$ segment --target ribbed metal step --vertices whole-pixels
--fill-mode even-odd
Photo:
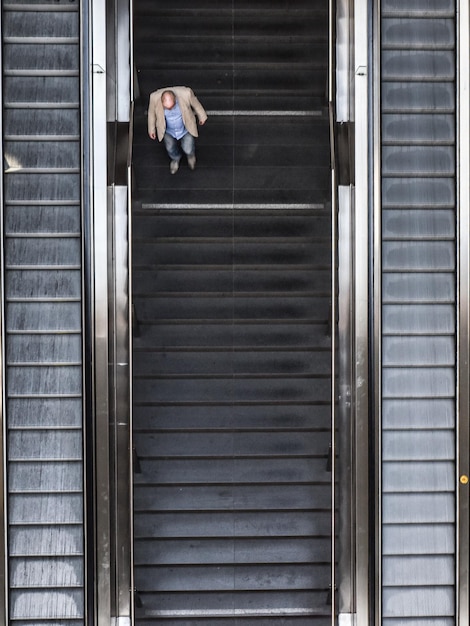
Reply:
[[[12,624],[83,624],[85,619],[83,485],[81,218],[80,200],[79,39],[79,7],[76,3],[31,4],[2,2],[3,59],[4,255],[6,342],[6,405],[8,498],[7,507],[9,574],[9,613]]]
[[[270,109],[275,101],[281,110],[317,108],[324,105],[327,84],[325,60],[328,56],[328,3],[320,1],[312,3],[299,2],[289,3],[233,3],[225,0],[219,3],[209,2],[196,4],[185,1],[178,4],[139,2],[135,5],[135,27],[137,35],[135,47],[140,88],[145,103],[157,84],[190,84],[199,95],[208,109]]]
[[[136,584],[140,606],[137,610],[137,623],[184,619],[186,623],[200,623],[210,619],[266,620],[315,618],[315,623],[329,623],[328,589],[330,574],[331,489],[328,456],[330,437],[330,341],[328,335],[329,261],[312,253],[316,246],[328,250],[328,213],[323,209],[296,212],[294,205],[280,215],[268,209],[240,215],[233,209],[212,208],[217,213],[147,209],[134,212],[134,300],[137,316],[137,332],[134,338],[134,441],[137,458],[134,490]],[[189,259],[186,246],[199,248],[200,258]],[[285,254],[278,237],[297,253]],[[152,234],[157,264],[150,264]],[[160,276],[173,271],[166,284],[159,287]],[[282,284],[268,282],[283,271]],[[308,270],[296,254],[309,258]],[[315,223],[315,236],[309,236],[309,224]],[[242,263],[249,245],[249,265]],[[315,283],[324,271],[326,275],[323,284]],[[241,237],[228,236],[237,229]]]
[[[449,626],[455,622],[455,386],[456,263],[455,162],[455,17],[453,3],[399,3],[383,0],[382,5],[382,272],[383,297],[382,378],[382,605],[383,625],[415,625],[418,621]]]
[[[246,2],[152,3],[142,0],[136,3],[136,61],[142,95],[142,112],[136,117],[134,151],[136,189],[133,216],[134,396],[135,481],[134,490],[136,621],[141,626],[153,624],[252,623],[330,624],[331,491],[329,461],[331,435],[329,310],[331,298],[328,123],[325,108],[327,49],[327,3],[296,2],[283,6],[270,2]],[[148,93],[166,84],[190,84],[210,114],[197,142],[197,171],[191,172],[183,161],[176,176],[170,174],[165,150],[148,139],[145,111]]]

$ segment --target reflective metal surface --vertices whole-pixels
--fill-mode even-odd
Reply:
[[[382,484],[382,446],[381,419],[382,393],[381,385],[382,379],[382,349],[381,345],[382,329],[382,264],[381,177],[381,107],[380,82],[381,78],[380,37],[380,2],[373,2],[372,16],[373,42],[370,52],[373,70],[369,78],[369,83],[372,94],[371,99],[373,110],[371,129],[371,153],[372,190],[371,195],[372,203],[372,245],[370,266],[371,270],[371,294],[373,317],[373,338],[370,357],[373,362],[372,399],[373,408],[374,460],[374,486],[373,491],[376,502],[373,506],[375,527],[373,531],[373,541],[375,557],[372,588],[374,595],[374,620],[377,625],[382,624],[381,606],[382,572],[381,566],[382,544],[381,492]]]
[[[457,432],[458,450],[456,478],[457,485],[457,517],[458,521],[457,532],[458,557],[457,564],[457,617],[459,626],[466,626],[470,621],[469,598],[469,563],[470,559],[469,542],[469,493],[470,483],[467,479],[470,475],[469,446],[470,447],[469,416],[470,395],[469,391],[470,365],[470,312],[469,308],[470,294],[470,248],[469,244],[470,222],[470,201],[468,181],[470,181],[470,65],[468,51],[470,47],[470,14],[468,1],[462,0],[459,3],[458,42],[458,133],[458,256],[458,281],[459,288],[458,301],[458,374],[457,385],[458,409]]]
[[[111,602],[110,571],[111,565],[109,447],[109,395],[108,358],[108,259],[107,214],[108,197],[107,192],[106,107],[106,0],[95,0],[90,4],[92,87],[90,107],[92,111],[92,129],[91,146],[93,157],[92,173],[93,255],[94,333],[93,368],[95,391],[95,477],[96,527],[95,531],[96,545],[96,622],[98,626],[109,626],[111,615]]]
[[[351,287],[353,283],[352,232],[352,187],[340,186],[338,190],[338,255],[337,259],[338,269],[337,287],[338,291],[337,332],[337,369],[337,411],[335,424],[337,434],[336,453],[339,460],[336,477],[338,486],[336,495],[337,517],[336,533],[338,542],[337,555],[337,608],[339,614],[352,614],[355,606],[354,595],[354,582],[355,544],[353,540],[354,514],[352,507],[352,498],[354,491],[353,456],[353,446],[354,424],[351,400],[352,376],[353,365],[352,358],[352,310]]]
[[[368,109],[369,96],[368,83],[369,40],[369,0],[354,0],[354,49],[355,53],[354,68],[354,118],[356,130],[355,163],[354,232],[354,338],[353,351],[355,362],[353,397],[355,421],[355,469],[356,489],[355,508],[356,530],[356,604],[357,626],[369,626],[371,601],[369,590],[369,506],[369,360],[369,153],[369,125],[370,113]]]
[[[352,310],[354,277],[353,268],[353,232],[352,217],[353,187],[339,183],[340,174],[336,172],[335,181],[338,188],[334,190],[336,203],[337,219],[335,232],[337,239],[336,261],[337,265],[337,310],[334,318],[337,324],[336,368],[338,372],[331,378],[335,383],[335,420],[337,471],[335,483],[337,487],[336,499],[337,503],[336,526],[337,550],[336,605],[339,623],[345,623],[345,615],[352,616],[355,609],[355,557],[356,543],[353,537],[354,522],[353,499],[355,484],[353,469],[353,451],[354,421],[351,397],[353,368],[352,337],[353,314]],[[351,87],[352,61],[354,56],[352,30],[352,3],[348,0],[341,0],[335,3],[335,45],[334,64],[335,88],[331,98],[334,104],[334,126],[349,124],[351,120],[351,104],[354,95]],[[353,168],[353,160],[346,155],[347,167]],[[336,167],[340,157],[336,153],[334,160]]]
[[[113,554],[113,577],[115,581],[113,612],[117,617],[130,618],[131,612],[131,548],[130,469],[131,465],[130,452],[130,407],[129,386],[130,382],[129,321],[129,258],[128,237],[128,195],[126,187],[113,187],[109,226],[110,244],[110,257],[113,261],[110,271],[111,276],[109,297],[110,301],[110,335],[112,339],[110,350],[110,361],[111,417],[113,514],[111,524],[114,541]]]
[[[427,5],[417,2],[411,14],[408,6],[391,0],[383,0],[380,33],[376,22],[373,41],[380,40],[381,120],[381,199],[375,198],[376,216],[380,212],[383,228],[381,234],[377,223],[375,253],[380,260],[383,289],[375,282],[375,299],[382,295],[382,327],[375,325],[374,332],[382,344],[382,362],[376,360],[377,374],[382,377],[382,416],[374,414],[381,421],[380,446],[382,451],[381,472],[377,470],[377,481],[380,485],[381,533],[377,538],[377,551],[382,553],[378,578],[381,588],[377,601],[377,620],[386,624],[389,620],[411,625],[418,618],[447,625],[455,624],[455,491],[455,391],[456,248],[455,233],[455,3],[436,3],[430,15]]]
[[[335,96],[336,122],[349,122],[353,116],[351,109],[351,104],[353,97],[351,86],[351,74],[353,70],[353,59],[354,57],[352,3],[350,0],[337,0],[335,10],[335,68],[336,85]]]
[[[334,127],[335,59],[334,43],[335,25],[335,8],[332,0],[329,1],[329,49],[328,72],[328,98],[330,125],[331,194],[331,304],[330,322],[331,328],[331,456],[332,460],[331,467],[331,500],[332,504],[331,527],[331,578],[332,600],[331,622],[332,626],[336,624],[337,598],[336,569],[336,549],[337,545],[336,518],[336,476],[337,440],[336,436],[337,412],[337,402],[338,390],[336,382],[337,362],[337,333],[336,329],[337,311],[337,243],[338,239],[337,226],[337,190]]]
[[[128,456],[130,468],[129,473],[128,509],[129,513],[129,539],[130,543],[129,564],[130,578],[129,582],[130,600],[130,620],[132,624],[134,620],[134,591],[135,587],[134,576],[134,553],[133,502],[133,466],[131,456],[134,450],[133,435],[133,365],[132,358],[133,350],[132,327],[132,273],[131,269],[132,249],[132,157],[133,137],[134,115],[134,94],[132,93],[132,101],[130,123],[128,165],[127,201],[128,211],[127,219],[129,268],[128,277],[128,309],[127,313],[128,319],[128,344],[129,364],[129,379],[128,383],[129,405],[129,437],[128,441],[129,449]]]
[[[7,596],[8,576],[7,558],[6,511],[6,501],[8,493],[6,479],[6,425],[4,417],[4,411],[6,394],[5,389],[5,328],[3,304],[0,308],[0,374],[1,378],[0,405],[0,435],[1,439],[0,452],[0,484],[2,491],[0,499],[0,623],[8,624],[8,600]],[[3,226],[4,221],[3,190],[3,173],[0,179],[0,266],[4,268],[4,250],[3,243],[4,239]],[[3,270],[0,274],[0,302],[4,303],[4,275]],[[0,154],[2,163],[4,162],[3,147],[3,139],[0,145]],[[3,137],[3,129],[2,116],[0,116],[0,126],[2,139]],[[0,46],[0,67],[3,67],[2,50]],[[0,96],[3,103],[2,81],[0,82]],[[2,33],[2,12],[0,12],[0,33]]]

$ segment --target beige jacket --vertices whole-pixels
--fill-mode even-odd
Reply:
[[[166,125],[164,110],[161,99],[163,92],[169,90],[174,92],[182,114],[184,124],[189,133],[195,137],[198,137],[198,132],[196,116],[200,122],[204,123],[207,119],[207,115],[203,107],[191,89],[184,86],[178,86],[159,89],[150,95],[148,111],[148,131],[149,135],[157,131],[158,140],[162,141],[165,133]]]

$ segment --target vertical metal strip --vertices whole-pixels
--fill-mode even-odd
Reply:
[[[338,513],[337,531],[338,549],[337,553],[338,563],[338,624],[351,623],[355,609],[354,592],[354,583],[355,545],[352,538],[355,525],[352,505],[355,482],[352,469],[354,428],[351,405],[352,371],[352,304],[353,266],[352,257],[353,253],[352,220],[352,186],[339,186],[337,201],[338,214],[337,221],[338,243],[338,268],[337,287],[338,291],[337,320],[338,379],[337,383],[338,405],[336,419],[337,437],[336,444],[337,448],[336,453],[339,460],[336,475],[338,483],[337,490],[337,505]]]
[[[372,36],[370,84],[372,104],[372,113],[370,117],[373,121],[372,132],[372,158],[371,169],[373,173],[372,192],[373,247],[371,251],[372,257],[370,265],[373,269],[372,286],[373,334],[374,335],[371,358],[374,374],[372,407],[373,405],[374,453],[374,508],[375,530],[374,534],[375,554],[374,590],[375,618],[377,626],[382,624],[381,600],[382,578],[381,558],[382,554],[382,515],[381,502],[382,480],[382,374],[382,232],[381,209],[381,65],[381,5],[380,0],[374,0],[372,8]]]
[[[469,543],[469,508],[470,468],[469,451],[470,443],[469,414],[470,394],[469,387],[470,365],[470,313],[469,309],[470,291],[470,198],[469,191],[470,169],[470,65],[468,52],[470,47],[470,12],[467,0],[461,0],[458,4],[458,58],[458,97],[457,102],[458,116],[457,120],[458,156],[458,244],[459,255],[457,283],[458,287],[458,360],[457,383],[458,412],[457,429],[457,479],[459,483],[457,494],[457,625],[467,626],[470,620],[469,597],[469,562],[470,558]]]
[[[6,405],[5,401],[6,397],[5,365],[6,361],[5,348],[5,332],[4,305],[5,301],[4,278],[5,257],[4,252],[4,183],[2,166],[2,175],[0,179],[0,196],[1,204],[0,209],[1,213],[0,226],[0,262],[1,266],[0,275],[0,360],[1,382],[0,411],[1,438],[0,453],[0,484],[2,488],[2,494],[0,501],[0,623],[9,624],[8,605],[8,548],[7,525],[7,496],[8,492],[7,483],[6,460],[7,432],[5,415]],[[0,146],[1,161],[3,164],[3,67],[2,46],[0,46],[0,66],[1,70],[0,83],[0,93],[2,105],[0,120],[0,127],[2,140]],[[3,6],[0,6],[0,35],[3,42]]]
[[[368,0],[354,0],[354,79],[355,163],[354,240],[354,275],[355,279],[354,308],[354,338],[353,351],[355,363],[354,382],[355,432],[355,470],[356,488],[355,507],[356,529],[356,604],[357,626],[369,626],[371,602],[369,584],[370,577],[369,528],[369,339],[369,155],[368,67],[369,52],[368,47]]]
[[[338,401],[338,397],[336,383],[337,374],[336,369],[336,336],[337,330],[336,326],[337,314],[336,300],[337,296],[337,221],[336,182],[335,169],[332,170],[331,191],[331,201],[332,247],[331,260],[332,264],[331,307],[331,414],[331,455],[332,459],[331,468],[331,531],[332,535],[331,542],[331,574],[332,606],[331,625],[335,626],[336,620],[336,609],[337,605],[336,594],[336,524],[335,519],[336,503],[336,458],[337,454],[335,433],[337,421],[336,409]]]
[[[129,326],[128,339],[129,369],[129,440],[128,459],[130,474],[129,487],[128,496],[129,494],[128,509],[131,515],[129,520],[130,526],[129,538],[130,544],[130,620],[132,625],[134,622],[134,590],[135,586],[134,577],[134,532],[133,521],[134,517],[133,512],[133,467],[132,460],[134,444],[133,443],[133,364],[132,297],[133,292],[132,275],[132,167],[133,128],[134,120],[134,98],[132,93],[132,97],[130,127],[128,160],[128,183],[127,187],[128,195],[128,260],[129,264],[128,279],[128,318]]]
[[[85,610],[91,624],[94,616],[93,593],[90,587],[94,579],[93,564],[94,545],[93,518],[94,507],[92,502],[93,486],[93,437],[91,416],[93,415],[93,384],[91,368],[92,358],[92,336],[93,322],[92,299],[92,260],[91,239],[90,174],[91,161],[90,148],[90,91],[89,70],[90,48],[89,23],[89,8],[87,0],[83,0],[80,4],[80,106],[81,176],[81,216],[82,260],[82,345],[83,363],[82,367],[83,383],[83,457],[84,461],[83,474],[84,540],[84,598]]]
[[[113,216],[109,218],[112,223],[110,230],[113,240],[112,268],[108,274],[113,276],[110,296],[113,312],[110,322],[110,330],[113,346],[112,351],[113,377],[111,384],[113,399],[113,428],[114,432],[112,456],[114,460],[114,466],[112,490],[114,494],[114,504],[115,516],[112,524],[115,564],[115,615],[123,620],[130,619],[131,609],[130,593],[131,585],[130,526],[131,510],[129,506],[129,494],[131,478],[130,451],[130,413],[129,364],[130,360],[129,341],[130,326],[129,321],[129,297],[128,286],[129,264],[128,229],[128,191],[126,186],[113,186]]]
[[[336,501],[336,441],[335,432],[337,420],[336,411],[337,404],[336,369],[336,359],[337,307],[337,213],[336,190],[337,186],[335,166],[334,131],[334,84],[335,74],[334,53],[335,13],[333,0],[329,0],[329,28],[328,45],[329,49],[328,60],[328,98],[330,117],[331,183],[331,315],[331,455],[332,459],[331,468],[331,581],[332,598],[331,625],[335,626],[337,601],[336,596],[336,525],[335,521]]]
[[[109,426],[108,326],[108,249],[107,226],[108,196],[107,186],[106,79],[106,0],[90,0],[90,25],[92,48],[91,62],[92,70],[92,90],[90,104],[92,115],[91,143],[92,159],[93,267],[94,337],[93,379],[94,383],[95,455],[95,516],[96,560],[95,564],[96,576],[96,626],[109,626],[111,615],[111,583],[110,578],[111,556],[110,525]]]

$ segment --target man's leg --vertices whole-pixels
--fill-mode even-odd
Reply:
[[[190,169],[194,170],[196,165],[195,148],[195,139],[190,133],[186,133],[181,140],[181,147],[184,152],[187,156],[188,162]]]
[[[170,170],[173,175],[178,169],[180,160],[182,156],[182,153],[177,140],[169,134],[165,132],[164,139],[164,144],[167,152],[171,160],[170,165]]]

